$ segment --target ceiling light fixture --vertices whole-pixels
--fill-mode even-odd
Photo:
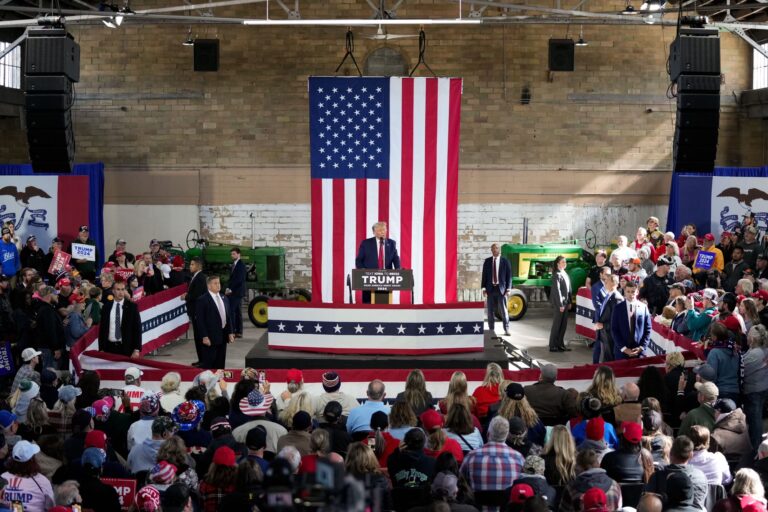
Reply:
[[[642,6],[641,4],[640,10],[644,12],[657,12],[661,10],[666,4],[666,0],[644,0]]]
[[[620,14],[625,15],[635,15],[638,13],[637,12],[631,4],[632,3],[628,2],[627,3],[624,9],[620,13]]]
[[[192,28],[190,24],[188,31],[186,39],[182,44],[185,46],[194,46],[194,40],[192,36]]]
[[[589,43],[584,39],[583,34],[583,26],[580,26],[580,28],[579,39],[576,41],[575,46],[580,47],[584,47],[588,46]]]

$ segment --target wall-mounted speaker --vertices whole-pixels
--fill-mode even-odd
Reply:
[[[194,71],[209,72],[216,72],[219,68],[219,39],[196,39],[194,42]]]
[[[549,71],[565,71],[570,72],[574,71],[575,45],[573,39],[549,39]]]

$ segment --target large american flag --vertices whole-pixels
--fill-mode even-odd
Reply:
[[[388,237],[397,241],[402,267],[413,269],[415,283],[413,302],[426,304],[456,302],[457,274],[457,215],[461,78],[386,78],[310,77],[309,82],[311,161],[312,284],[315,301],[340,303],[347,302],[346,277],[355,266],[355,259],[360,242],[372,236],[371,227],[377,221],[388,222]],[[410,303],[408,293],[394,293],[394,302]]]

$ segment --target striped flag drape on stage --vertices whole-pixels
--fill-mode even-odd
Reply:
[[[314,300],[337,303],[348,302],[345,279],[355,265],[355,258],[360,242],[372,235],[371,226],[377,221],[388,222],[388,237],[397,242],[402,267],[413,269],[415,284],[413,302],[419,304],[456,302],[457,265],[458,162],[462,81],[456,78],[388,78],[310,77],[309,82],[311,169],[312,286]],[[396,294],[393,302],[410,303],[408,293]]]

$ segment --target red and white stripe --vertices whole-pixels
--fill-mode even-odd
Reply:
[[[402,268],[412,268],[414,275],[414,304],[456,302],[457,291],[458,149],[462,79],[444,78],[390,78],[390,152],[388,180],[362,179],[312,179],[311,189],[312,217],[311,223],[312,237],[313,296],[320,302],[329,303],[349,302],[345,279],[355,266],[355,259],[360,242],[371,235],[371,226],[378,221],[387,222],[389,229],[388,237],[397,242]],[[393,303],[410,303],[409,293],[394,294]]]

